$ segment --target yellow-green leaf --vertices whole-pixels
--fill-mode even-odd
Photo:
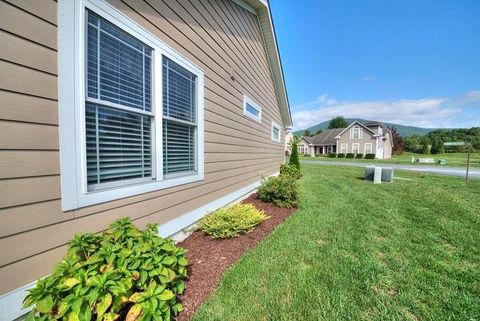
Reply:
[[[69,302],[63,301],[58,305],[57,311],[55,315],[55,318],[58,319],[60,318],[69,310],[70,306]]]
[[[78,314],[72,311],[67,317],[67,321],[80,321]]]
[[[80,280],[79,280],[75,278],[68,278],[63,281],[63,285],[64,285],[69,289],[70,289],[76,285],[80,283]]]
[[[171,290],[166,290],[162,292],[158,297],[160,300],[165,301],[169,300],[173,298],[175,296]]]
[[[172,256],[168,256],[166,257],[162,260],[162,262],[163,264],[168,265],[172,265],[176,262],[176,258]]]
[[[186,260],[184,257],[180,257],[178,260],[178,264],[182,266],[187,266],[188,264],[187,258]]]
[[[112,302],[112,295],[109,293],[107,293],[102,299],[99,303],[97,303],[96,309],[97,317],[100,321],[106,311],[108,309]]]
[[[137,304],[136,304],[132,307],[131,307],[127,314],[125,321],[135,321],[139,320],[142,312],[142,308],[141,305]]]
[[[44,298],[36,303],[36,309],[38,312],[45,313],[49,313],[51,312],[54,305],[51,295],[49,295]]]
[[[103,318],[103,321],[112,321],[116,320],[119,316],[120,315],[111,312],[110,313],[106,313]]]
[[[129,297],[128,301],[129,300],[131,302],[136,303],[141,302],[143,299],[143,293],[137,292],[133,294]]]

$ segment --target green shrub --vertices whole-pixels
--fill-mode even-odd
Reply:
[[[268,218],[264,212],[256,208],[251,204],[237,204],[236,206],[221,209],[204,217],[201,221],[201,227],[204,232],[214,238],[232,238],[244,233],[248,233],[256,226],[266,219]]]
[[[337,154],[333,153],[329,153],[328,156],[330,158],[336,158],[337,156]]]
[[[299,170],[295,167],[297,166],[286,164],[281,164],[280,169],[280,176],[288,176],[297,179],[301,178],[301,174]]]
[[[357,160],[358,159],[362,159],[364,155],[360,153],[359,153],[357,154],[356,155]]]
[[[311,155],[309,154],[303,154],[303,157],[311,157]]]
[[[67,254],[57,266],[51,275],[38,281],[36,287],[30,290],[24,301],[24,307],[35,306],[25,320],[39,320],[43,321],[58,320],[78,321],[98,320],[110,321],[118,320],[170,320],[184,309],[177,299],[177,294],[183,294],[185,287],[184,280],[187,275],[185,250],[174,246],[172,240],[167,240],[157,236],[158,231],[155,225],[149,225],[146,231],[139,231],[126,217],[112,223],[110,229],[100,234],[77,234],[70,243]]]
[[[336,156],[339,158],[345,158],[346,156],[346,154],[342,153],[340,153]]]
[[[298,153],[298,138],[295,136],[294,135],[292,142],[292,150],[289,161],[289,164],[292,165],[296,166],[299,171],[300,169],[300,165]]]
[[[365,156],[365,159],[375,159],[376,154],[368,153],[370,154],[366,154]]]
[[[262,182],[262,183],[258,190],[258,198],[265,202],[270,202],[279,207],[286,208],[290,208],[297,207],[299,202],[300,192],[299,186],[297,181],[291,177],[285,176],[281,176],[277,177],[270,177]]]
[[[355,154],[353,153],[347,153],[345,157],[349,159],[351,159],[355,158]]]

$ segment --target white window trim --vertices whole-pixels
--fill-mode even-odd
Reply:
[[[363,128],[359,126],[356,125],[352,127],[350,131],[350,138],[353,139],[362,139],[363,135]],[[358,137],[354,137],[355,128],[356,129],[358,129]]]
[[[340,150],[340,154],[344,154],[348,153],[348,143],[342,143],[341,146]],[[343,152],[344,151],[346,152]]]
[[[367,154],[366,150],[367,150],[367,145],[370,145],[370,153],[367,153],[369,154],[373,153],[373,144],[371,143],[365,143],[364,146],[364,154]]]
[[[244,95],[243,100],[243,114],[248,117],[260,123],[261,123],[262,115],[262,108],[258,105],[251,99],[248,96]],[[259,113],[258,117],[255,115],[254,115],[247,111],[247,103],[259,111]]]
[[[360,152],[360,144],[358,143],[353,143],[352,146],[352,153],[357,154],[361,153]],[[357,147],[357,152],[355,152],[355,147]]]
[[[203,180],[204,176],[204,75],[203,71],[138,24],[104,1],[92,0],[58,0],[58,62],[60,154],[62,202],[62,210],[65,211],[171,187]],[[84,57],[85,41],[85,11],[86,7],[96,13],[154,49],[153,62],[153,88],[154,96],[153,109],[155,113],[155,124],[152,135],[152,144],[156,151],[152,161],[155,175],[155,179],[150,182],[97,191],[87,191],[87,187],[85,151],[85,61]],[[162,111],[162,56],[168,57],[197,76],[197,174],[173,178],[163,180]]]
[[[280,143],[281,139],[281,127],[276,122],[272,121],[271,130],[271,139],[273,142]],[[278,138],[275,138],[274,135],[274,128],[277,128],[278,130]]]

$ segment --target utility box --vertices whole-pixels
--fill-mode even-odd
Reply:
[[[389,183],[393,182],[394,171],[393,168],[384,168],[386,167],[382,168],[382,172],[381,177],[382,182],[389,182]]]
[[[380,167],[375,167],[374,170],[374,184],[381,184],[382,182],[382,168]]]
[[[365,180],[369,181],[373,181],[374,180],[375,168],[374,166],[369,166],[365,167]]]

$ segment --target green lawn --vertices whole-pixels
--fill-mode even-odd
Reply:
[[[396,175],[413,180],[399,180],[392,184],[375,185],[361,180],[362,169],[310,165],[303,165],[304,176],[301,181],[303,194],[301,206],[298,211],[228,271],[216,292],[201,308],[194,320],[450,320],[480,320],[480,179],[466,183],[463,179],[403,172]]]
[[[433,155],[429,154],[424,154],[404,153],[401,155],[394,155],[391,159],[381,160],[354,159],[336,158],[328,158],[327,156],[315,157],[301,157],[301,159],[317,160],[328,161],[359,161],[367,163],[383,163],[406,164],[412,164],[411,160],[413,156],[415,159],[420,158],[434,158],[435,160],[444,159],[448,162],[445,166],[458,166],[462,167],[466,166],[467,162],[467,153],[450,153]],[[480,167],[480,153],[471,153],[471,167]],[[433,165],[429,164],[413,163],[416,165]],[[445,165],[440,165],[436,164],[439,166],[443,166]]]

